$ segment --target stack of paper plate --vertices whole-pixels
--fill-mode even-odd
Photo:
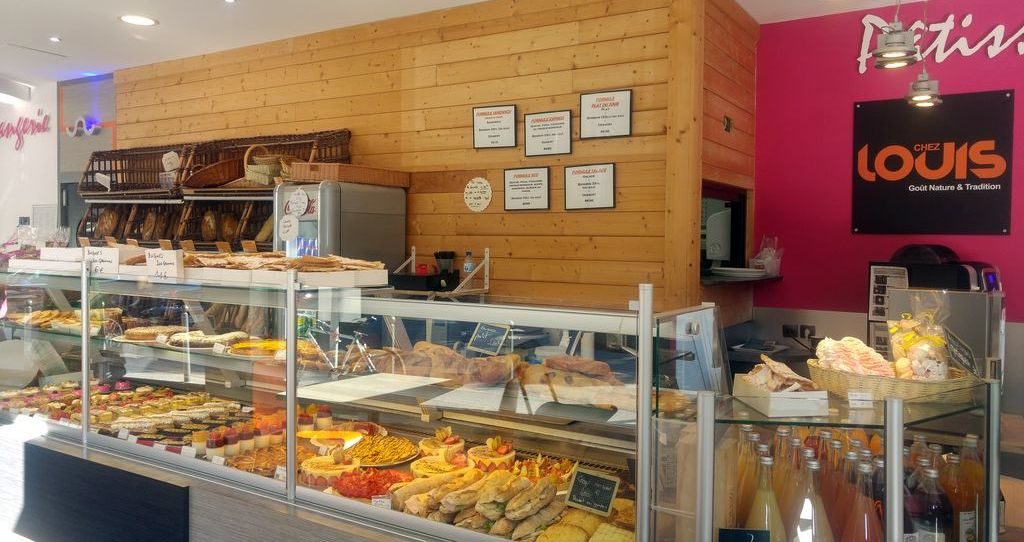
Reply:
[[[766,273],[765,269],[743,268],[719,267],[717,268],[712,268],[711,273],[718,276],[730,278],[734,278],[755,279],[764,277]]]

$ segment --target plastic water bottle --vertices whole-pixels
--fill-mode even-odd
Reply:
[[[473,260],[471,251],[466,251],[464,263],[463,268],[463,272],[466,274],[472,273],[476,266]]]

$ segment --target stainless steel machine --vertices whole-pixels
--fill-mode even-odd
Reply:
[[[913,299],[926,290],[931,297],[940,299],[947,310],[948,318],[943,325],[972,350],[980,377],[1002,379],[1002,365],[1005,358],[1005,298],[1000,274],[995,266],[982,262],[961,261],[951,249],[937,245],[909,245],[897,251],[889,262],[871,263],[869,270],[868,344],[884,355],[889,354],[888,320],[899,320],[903,314],[914,312]]]
[[[288,256],[307,255],[342,255],[348,257],[383,261],[389,269],[396,269],[405,258],[406,242],[406,197],[404,189],[343,182],[326,181],[316,184],[282,183],[275,188],[274,215],[274,249],[286,252]],[[282,221],[288,215],[295,217],[297,226],[282,236]]]

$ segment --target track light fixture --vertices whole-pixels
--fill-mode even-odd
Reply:
[[[932,107],[943,102],[939,95],[939,81],[930,78],[925,68],[916,80],[910,83],[909,90],[906,100],[910,104],[919,107]]]
[[[882,33],[878,36],[876,48],[870,52],[875,59],[875,67],[882,69],[897,69],[912,65],[918,61],[918,49],[915,43],[915,36],[912,31],[904,30],[899,18],[899,13],[901,2],[897,2],[896,12],[893,21],[882,29]]]

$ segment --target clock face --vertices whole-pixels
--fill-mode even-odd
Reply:
[[[488,180],[478,177],[469,181],[466,185],[464,191],[464,200],[468,208],[474,212],[483,212],[489,205],[492,198],[492,190]]]

